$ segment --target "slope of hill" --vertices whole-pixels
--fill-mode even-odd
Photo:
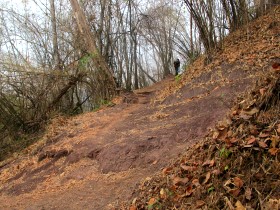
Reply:
[[[219,120],[223,122],[228,112],[232,114],[231,109],[236,99],[240,97],[260,79],[270,72],[272,63],[279,62],[280,54],[280,35],[280,11],[279,7],[270,14],[258,20],[228,37],[222,53],[216,55],[211,64],[204,66],[202,59],[195,62],[180,79],[176,80],[171,76],[155,85],[115,99],[114,104],[98,111],[74,117],[70,119],[58,118],[50,126],[49,131],[41,141],[27,149],[25,153],[1,163],[0,168],[0,188],[2,209],[111,209],[126,200],[136,198],[131,208],[164,208],[171,208],[172,202],[167,195],[168,185],[152,184],[157,180],[165,180],[170,175],[177,173],[180,186],[173,191],[179,195],[176,190],[182,190],[181,186],[186,187],[190,180],[196,184],[195,179],[207,185],[207,191],[213,191],[210,185],[209,171],[205,170],[206,175],[198,178],[183,177],[189,169],[185,168],[201,165],[187,165],[187,161],[179,162],[179,166],[184,170],[180,175],[176,167],[166,168],[171,160],[186,152],[187,148],[209,135],[209,129],[214,129]],[[208,147],[200,143],[194,151],[203,154],[203,150],[207,150],[210,158],[209,163],[203,164],[208,168],[217,163],[215,149],[210,140]],[[222,131],[230,131],[229,127],[235,124],[233,118],[230,122],[222,123],[214,133],[215,139],[221,139],[226,135]],[[133,190],[137,188],[140,181],[152,175],[165,167],[164,177],[156,176],[147,179],[140,188],[150,190],[132,194]],[[242,119],[258,113],[250,106]],[[272,81],[279,81],[270,79],[264,90],[274,90]],[[177,198],[177,205],[182,205],[182,200],[189,196],[184,196]],[[218,148],[221,153],[227,154],[228,148]],[[223,167],[232,167],[225,160]],[[188,193],[199,193],[191,189]],[[270,148],[267,142],[263,142],[267,145],[264,149]],[[257,128],[258,136],[262,128]],[[193,151],[187,150],[195,157]],[[238,116],[243,112],[238,110]],[[244,102],[240,107],[245,108]],[[200,200],[200,205],[205,207]]]

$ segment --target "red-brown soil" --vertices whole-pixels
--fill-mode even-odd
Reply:
[[[146,179],[162,168],[167,166],[170,161],[184,152],[186,148],[205,136],[211,128],[229,112],[236,98],[254,84],[265,72],[270,70],[271,66],[279,57],[279,21],[271,26],[272,19],[267,17],[252,25],[252,33],[245,37],[241,30],[234,34],[227,43],[225,51],[215,57],[214,62],[205,67],[200,59],[190,67],[180,81],[176,81],[172,76],[150,87],[135,91],[129,94],[125,94],[115,100],[115,105],[111,107],[105,107],[97,112],[93,112],[74,117],[70,119],[59,118],[55,121],[42,141],[27,149],[25,153],[1,164],[0,173],[0,195],[1,209],[112,209],[114,205],[131,198],[133,190],[141,180]],[[256,24],[261,26],[253,30]],[[233,43],[233,38],[239,44]]]

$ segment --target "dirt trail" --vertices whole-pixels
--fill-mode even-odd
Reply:
[[[175,82],[173,78],[169,78],[151,87],[138,91],[134,94],[127,94],[122,100],[132,103],[121,103],[109,108],[93,113],[89,113],[73,118],[66,126],[65,130],[57,135],[56,143],[45,146],[38,155],[23,157],[6,166],[1,169],[1,201],[3,209],[83,209],[109,209],[116,202],[131,198],[131,193],[136,184],[168,164],[171,159],[177,157],[188,146],[207,133],[207,129],[212,126],[228,112],[234,98],[250,84],[246,78],[241,78],[245,82],[231,83],[223,85],[217,80],[209,86],[201,75],[201,83],[195,83],[199,88],[190,83],[193,88],[185,88],[167,98],[162,102],[151,102],[156,92]],[[43,160],[38,163],[38,157]]]
[[[152,175],[170,162],[174,158],[184,152],[186,147],[191,145],[208,133],[208,129],[212,127],[220,120],[224,119],[238,95],[254,84],[264,71],[269,70],[272,62],[279,58],[279,42],[271,43],[271,37],[277,37],[278,30],[267,26],[267,34],[261,34],[254,38],[261,39],[262,50],[268,54],[257,54],[262,61],[251,59],[253,51],[247,51],[254,46],[258,52],[257,43],[252,37],[246,45],[240,41],[243,48],[229,48],[232,52],[225,52],[212,64],[207,67],[195,67],[179,82],[170,77],[150,87],[123,96],[119,103],[112,107],[108,107],[99,111],[85,114],[75,117],[66,123],[61,121],[62,126],[55,136],[49,137],[47,145],[36,154],[31,148],[28,154],[19,156],[9,163],[0,167],[0,209],[111,209],[113,205],[124,200],[133,199],[132,191],[140,181]],[[239,53],[233,60],[229,53]],[[262,24],[270,25],[268,21]],[[279,40],[279,36],[273,40]]]

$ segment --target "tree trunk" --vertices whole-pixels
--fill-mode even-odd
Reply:
[[[71,4],[80,32],[82,35],[88,51],[92,56],[92,59],[96,68],[101,70],[108,76],[109,80],[110,83],[108,85],[112,84],[111,85],[113,86],[113,90],[111,91],[115,91],[115,87],[116,87],[115,81],[113,77],[113,72],[109,69],[108,65],[105,60],[102,56],[97,48],[94,38],[93,34],[91,32],[86,20],[86,18],[77,1],[78,0],[70,0]]]
[[[52,32],[53,50],[53,54],[54,68],[60,70],[61,68],[61,63],[59,54],[58,43],[57,27],[56,22],[56,18],[55,7],[54,0],[50,0],[50,10],[51,18]]]

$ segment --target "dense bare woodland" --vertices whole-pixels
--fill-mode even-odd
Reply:
[[[75,114],[96,109],[103,104],[107,104],[121,90],[131,90],[147,86],[160,80],[169,74],[173,74],[173,60],[178,57],[184,62],[183,70],[201,54],[205,54],[205,63],[210,62],[212,53],[223,49],[223,40],[226,35],[265,13],[277,4],[279,0],[240,0],[236,1],[230,0],[205,1],[195,0],[174,1],[162,0],[102,0],[96,1],[58,0],[7,2],[1,0],[0,49],[0,133],[1,159],[12,151],[19,149],[29,144],[36,139],[32,134],[41,130],[50,118],[58,114]]]

